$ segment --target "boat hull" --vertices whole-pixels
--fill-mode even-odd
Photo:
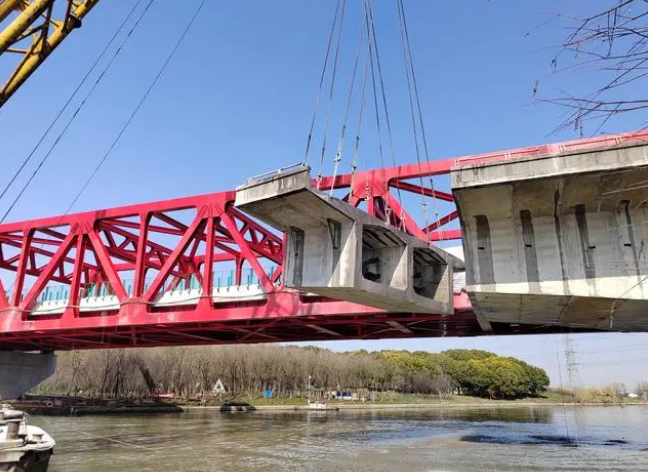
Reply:
[[[32,451],[28,452],[16,463],[6,463],[4,464],[0,463],[0,472],[47,472],[49,464],[50,457],[53,451],[49,450],[47,451]]]

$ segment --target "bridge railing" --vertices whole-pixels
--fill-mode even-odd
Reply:
[[[227,292],[230,298],[245,298],[250,296],[250,289],[259,289],[259,292],[263,292],[260,279],[251,268],[241,269],[240,284],[236,283],[237,274],[235,269],[219,271],[215,271],[212,285],[213,291],[212,295]],[[35,314],[64,309],[70,300],[70,287],[66,285],[47,286],[37,299],[33,312]],[[93,305],[102,306],[104,304],[96,304],[98,300],[108,301],[112,305],[116,303],[115,293],[109,281],[82,284],[79,289],[80,309],[83,311]],[[202,295],[201,282],[196,274],[187,274],[187,276],[174,280],[165,281],[161,289],[157,301],[162,302],[166,299],[172,299],[174,294],[184,294],[195,293]],[[128,296],[133,296],[134,279],[126,279],[122,281]],[[267,275],[272,276],[277,266],[269,266],[264,269]],[[146,291],[155,278],[149,276],[145,281],[145,289]],[[192,302],[191,298],[185,296],[183,300],[175,300],[179,302],[183,301]],[[6,291],[6,296],[10,300],[14,292]],[[29,292],[29,288],[22,291],[21,299]],[[233,291],[234,288],[238,289],[242,288],[247,291]]]

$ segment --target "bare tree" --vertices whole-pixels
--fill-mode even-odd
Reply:
[[[648,97],[644,91],[648,82],[648,3],[644,0],[610,0],[610,8],[580,17],[575,17],[562,14],[556,15],[566,21],[571,32],[550,65],[555,69],[563,71],[578,71],[588,74],[594,86],[590,91],[575,94],[567,92],[561,97],[547,101],[566,107],[564,119],[556,131],[572,128],[582,135],[585,124],[594,126],[592,134],[598,134],[611,119],[618,115],[641,111],[648,108]],[[643,118],[640,126],[645,126],[648,122]],[[537,93],[538,85],[536,81],[533,94]]]
[[[431,379],[431,383],[432,391],[436,393],[440,398],[445,398],[450,396],[455,387],[455,385],[451,377],[446,374],[446,373],[442,371]]]
[[[641,398],[645,401],[648,401],[648,382],[640,382],[636,388],[635,393]]]

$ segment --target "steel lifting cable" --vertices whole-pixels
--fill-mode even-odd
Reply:
[[[438,208],[435,189],[434,185],[434,181],[432,177],[429,178],[430,183],[430,187],[432,194],[432,198],[434,209],[436,220],[436,230],[440,230],[440,216]],[[425,222],[426,228],[426,235],[430,243],[430,234],[428,222]],[[442,235],[441,239],[443,241],[445,239]],[[440,232],[443,235],[443,231]]]
[[[333,63],[333,68],[326,115],[320,160],[320,162],[317,177],[317,188],[319,189],[322,176],[328,131],[330,122],[330,117],[332,110],[339,59],[339,55],[346,8],[346,0],[342,0],[340,18],[336,42],[336,48]]]
[[[0,194],[0,201],[4,197],[9,189],[13,184],[53,128],[87,80],[103,58],[112,44],[113,44],[131,17],[143,0],[138,0],[129,11],[119,27],[115,32],[77,86],[54,118],[50,123],[45,131],[9,181]]]
[[[135,31],[155,0],[149,0],[148,4],[140,14],[132,27],[105,67],[101,72],[90,89],[72,115],[62,130],[56,138],[37,166],[10,205],[0,220],[0,224],[4,222],[30,185],[42,167],[49,158],[60,142],[85,105],[120,54],[133,33]],[[37,147],[45,136],[45,134],[36,146]],[[33,148],[32,154],[37,149]]]
[[[360,109],[358,115],[357,129],[354,146],[353,160],[351,166],[351,180],[350,185],[351,193],[349,203],[353,203],[353,191],[355,184],[355,180],[358,162],[360,138],[362,131],[366,100],[367,79],[369,62],[369,44],[367,44],[363,69],[363,75],[362,90],[360,102]],[[363,4],[366,4],[366,0]]]
[[[321,94],[329,61],[330,53],[338,19],[340,6],[342,0],[337,0],[337,2],[333,21],[329,35],[328,42],[323,65],[317,90],[314,110],[308,135],[307,140],[304,160],[304,164],[308,164],[308,161],[311,143],[317,116],[319,110]]]
[[[406,14],[403,0],[398,0],[399,11],[403,26],[405,42],[408,56],[416,105],[421,132],[425,156],[427,162],[431,161],[426,131],[424,122],[421,103],[415,69]],[[432,198],[436,217],[437,231],[440,227],[440,219],[434,187],[433,178],[430,176],[430,188],[432,192]],[[426,221],[426,228],[429,228],[428,222]],[[424,187],[421,177],[421,186]],[[442,235],[441,240],[446,240]],[[429,242],[429,230],[427,236]],[[427,219],[427,210],[426,217]]]
[[[368,30],[370,68],[371,72],[371,80],[373,100],[376,122],[376,127],[378,138],[378,145],[380,165],[381,169],[385,167],[384,156],[381,120],[381,112],[378,100],[378,88],[376,84],[376,72],[374,64],[374,56],[375,50],[372,43],[371,32]],[[367,182],[366,197],[368,201],[370,199],[369,185]],[[391,220],[391,214],[389,210],[387,210],[387,219],[389,223]],[[376,203],[374,199],[371,203],[371,205],[375,205]]]
[[[378,141],[380,165],[381,168],[385,168],[382,136],[381,115],[378,100],[378,88],[376,84],[376,72],[374,64],[374,57],[375,49],[373,48],[371,34],[369,31],[369,52],[373,99],[376,118],[376,127],[378,135]]]
[[[358,67],[363,44],[366,25],[366,17],[363,15],[362,25],[358,43],[358,47],[355,59],[354,64],[351,82],[348,95],[346,109],[344,119],[342,126],[336,154],[334,161],[334,165],[331,183],[330,194],[332,197],[335,185],[335,181],[341,160],[342,160],[342,154],[350,112],[352,104]]]
[[[430,162],[430,154],[424,122],[421,103],[412,52],[411,44],[404,4],[402,0],[397,0],[399,14],[399,18],[401,25],[401,34],[405,59],[405,65],[408,78],[408,91],[410,95],[410,105],[412,108],[412,119],[415,130],[415,138],[417,141],[417,160],[420,166],[418,142],[414,116],[415,112],[412,106],[412,90],[414,93],[414,100],[419,123],[426,161]],[[421,201],[425,220],[426,236],[429,243],[431,243],[430,237],[427,207],[427,203],[425,199],[423,178],[420,176],[421,194]],[[433,201],[435,211],[437,230],[441,223],[434,189],[433,179],[431,176],[430,183],[431,197]]]
[[[395,153],[395,149],[387,99],[385,84],[377,38],[374,22],[373,7],[369,4],[369,0],[366,0],[368,6],[369,16],[369,26],[371,30],[371,35],[376,56],[376,63],[378,71],[382,102],[384,110],[390,148],[391,157],[393,166],[397,168],[397,163]],[[400,189],[397,189],[397,195],[399,204],[403,209],[402,198],[402,193]],[[404,225],[405,218],[402,212],[399,216],[402,225]]]
[[[405,69],[408,86],[408,93],[410,108],[410,113],[413,130],[415,149],[415,153],[418,165],[421,165],[420,149],[417,124],[412,81],[409,57],[407,51],[407,46],[406,33],[403,22],[403,11],[401,10],[402,4],[402,0],[397,0],[400,32],[402,41],[404,62]],[[427,205],[424,194],[422,177],[419,177],[421,189],[421,203],[427,226]]]

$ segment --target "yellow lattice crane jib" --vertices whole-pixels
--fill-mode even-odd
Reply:
[[[83,19],[100,0],[0,0],[0,65],[11,56],[17,56],[18,60],[16,66],[7,78],[0,77],[0,108],[4,104],[45,60],[54,49],[68,36],[71,31],[80,27]],[[1,73],[5,68],[0,68]]]

